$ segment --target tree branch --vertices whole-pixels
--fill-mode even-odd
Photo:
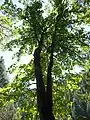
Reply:
[[[57,28],[58,18],[60,16],[57,16],[56,19],[55,28],[54,32],[52,36],[52,40],[51,49],[50,60],[47,71],[47,101],[50,114],[51,116],[52,114],[52,73],[51,73],[53,65],[53,55],[55,46],[56,36],[56,32]],[[53,119],[54,119],[54,118],[53,117]]]
[[[41,68],[40,59],[40,54],[42,49],[43,43],[43,38],[44,32],[48,29],[44,29],[41,34],[41,36],[40,40],[38,40],[36,32],[35,35],[38,41],[38,48],[35,49],[34,56],[34,62],[35,70],[35,74],[37,85],[37,99],[38,105],[39,113],[42,113],[42,109],[44,104],[45,104],[45,95],[46,95],[44,82],[43,81],[43,77]],[[40,116],[42,119],[41,115]]]

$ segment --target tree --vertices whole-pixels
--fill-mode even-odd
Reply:
[[[72,74],[71,71],[72,70],[74,65],[83,65],[83,63],[87,58],[86,53],[87,55],[87,51],[84,50],[85,46],[88,50],[89,45],[84,42],[88,40],[84,32],[84,28],[81,27],[81,25],[84,21],[82,23],[82,15],[83,11],[81,10],[84,10],[83,5],[75,0],[75,1],[71,3],[67,0],[64,1],[54,0],[50,3],[53,9],[49,12],[47,17],[42,16],[45,11],[44,12],[42,5],[43,3],[40,1],[20,1],[26,6],[22,9],[18,8],[10,1],[6,0],[4,5],[2,5],[2,7],[6,12],[10,18],[14,19],[16,17],[18,22],[22,20],[23,23],[22,23],[21,27],[15,27],[13,32],[17,31],[10,42],[7,43],[7,47],[12,48],[16,46],[20,47],[19,48],[19,52],[15,54],[19,57],[22,55],[27,54],[31,54],[34,50],[34,66],[33,63],[33,58],[30,63],[31,64],[20,66],[20,69],[19,67],[20,72],[13,83],[12,83],[11,87],[12,89],[11,94],[13,93],[12,92],[16,95],[16,99],[12,96],[13,99],[17,101],[21,93],[26,95],[34,93],[32,92],[34,91],[30,90],[30,81],[34,80],[34,82],[36,78],[36,89],[37,103],[40,120],[52,120],[60,118],[65,119],[66,119],[69,114],[70,116],[70,108],[72,100],[71,101],[69,93],[73,93],[74,90],[78,88],[78,83],[81,79],[81,76],[77,76]],[[25,105],[20,107],[27,111],[27,113],[30,113],[30,110],[27,110],[28,107],[26,109],[25,106],[26,102],[24,100],[22,104],[25,103]],[[35,118],[36,110],[36,104],[32,109],[34,115],[32,118]],[[32,117],[31,116],[27,114],[28,118],[27,119],[31,118]],[[36,98],[34,97],[35,99],[32,101],[35,103]],[[87,10],[89,13],[88,9],[85,9],[87,13]],[[31,96],[32,98],[28,97],[32,100],[33,96]],[[25,93],[25,90],[29,92]],[[53,104],[53,100],[54,102],[54,107]],[[60,105],[60,107],[57,106]],[[16,18],[14,21],[15,22]],[[35,75],[34,73],[35,70]]]
[[[17,106],[14,105],[13,102],[10,102],[9,104],[1,108],[0,109],[0,119],[3,120],[20,120],[20,115],[16,108]]]
[[[6,105],[8,106],[3,106],[2,108],[3,101],[0,101],[0,119],[3,120],[17,119],[16,108],[12,102],[8,102],[10,103]],[[4,61],[3,57],[1,55],[0,62],[0,90],[7,86],[9,83],[8,76],[7,78],[7,73],[5,68]],[[4,96],[0,94],[0,100],[1,98],[2,97]]]
[[[82,80],[79,84],[80,88],[80,90],[76,92],[77,96],[75,95],[72,109],[72,114],[74,119],[82,119],[80,118],[85,119],[89,120],[90,118],[90,113],[89,115],[90,109],[90,101],[89,103],[90,99],[89,86],[90,79],[89,76],[90,76],[90,72],[88,69],[87,73],[85,70],[85,74],[84,72]]]
[[[5,44],[8,42],[6,42],[8,37],[9,40],[12,32],[12,29],[10,29],[11,25],[11,20],[12,19],[8,18],[9,17],[5,15],[5,10],[4,12],[2,8],[2,11],[0,8],[0,49],[3,49]],[[1,7],[1,6],[0,5],[0,7]],[[7,35],[7,33],[8,33],[8,34]]]
[[[7,74],[5,69],[4,60],[2,56],[0,59],[0,88],[1,88],[8,84],[9,82],[7,76]]]

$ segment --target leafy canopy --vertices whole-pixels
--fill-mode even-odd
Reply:
[[[68,116],[71,109],[72,102],[71,96],[73,93],[78,87],[78,82],[82,80],[82,75],[76,75],[71,73],[71,71],[75,65],[78,65],[85,66],[85,62],[87,61],[88,57],[87,58],[88,54],[87,51],[89,47],[87,43],[88,40],[87,33],[84,32],[84,27],[83,29],[82,24],[87,24],[90,18],[88,16],[90,13],[89,7],[88,6],[89,2],[85,0],[85,4],[79,3],[81,2],[75,0],[71,2],[68,0],[54,0],[49,2],[49,3],[52,7],[52,8],[47,15],[48,16],[44,16],[45,12],[43,8],[43,3],[44,2],[35,0],[36,1],[27,1],[29,0],[24,1],[24,0],[20,1],[24,7],[22,8],[18,8],[18,6],[14,5],[12,1],[6,0],[4,4],[1,7],[1,11],[2,9],[5,13],[5,18],[7,15],[10,19],[12,23],[12,35],[10,39],[5,46],[6,50],[7,48],[13,50],[13,48],[18,48],[19,50],[16,54],[16,55],[20,60],[20,56],[22,56],[28,54],[33,54],[33,52],[38,45],[43,33],[43,40],[44,38],[43,46],[41,54],[41,63],[44,81],[45,86],[46,84],[46,76],[50,53],[52,40],[52,37],[56,23],[57,22],[56,38],[55,42],[54,55],[54,61],[52,74],[53,80],[53,110],[57,120],[59,117],[64,118]],[[18,71],[16,76],[14,80],[8,87],[8,89],[3,89],[3,93],[7,93],[6,101],[12,99],[16,102],[20,102],[19,105],[21,112],[25,110],[27,119],[32,118],[34,119],[37,115],[36,102],[36,98],[35,87],[33,91],[30,86],[34,80],[35,83],[34,67],[33,64],[33,58],[28,65],[14,66],[12,66],[11,70]]]

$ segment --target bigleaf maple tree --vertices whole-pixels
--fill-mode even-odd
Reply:
[[[83,66],[88,57],[87,50],[89,46],[87,43],[88,39],[84,30],[82,26],[85,22],[84,15],[89,19],[87,15],[89,11],[88,2],[84,4],[82,1],[76,0],[70,2],[69,0],[53,0],[48,2],[51,7],[47,9],[43,7],[44,3],[39,0],[27,1],[21,0],[22,8],[17,7],[19,6],[14,5],[12,1],[6,0],[4,4],[3,4],[1,8],[6,14],[6,16],[9,16],[12,21],[12,27],[13,31],[11,39],[5,46],[5,48],[12,49],[16,47],[20,50],[15,54],[20,60],[20,56],[27,54],[33,54],[33,58],[28,65],[12,66],[12,71],[18,71],[16,76],[14,80],[7,89],[3,90],[4,94],[8,89],[8,94],[6,98],[11,99],[19,103],[19,107],[24,116],[27,120],[32,119],[48,120],[63,119],[72,119],[72,115],[70,114],[71,110],[71,106],[73,101],[71,98],[71,94],[73,94],[74,90],[78,89],[78,82],[81,80],[82,76],[81,74],[77,75],[71,73],[71,71],[75,65],[79,65]],[[32,80],[36,83],[36,87],[32,90],[30,86]],[[38,115],[37,110],[39,113]]]

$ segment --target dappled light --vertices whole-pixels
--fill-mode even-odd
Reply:
[[[0,62],[0,120],[90,120],[90,4],[89,0],[27,0],[1,0],[0,3],[0,57],[1,55]]]

